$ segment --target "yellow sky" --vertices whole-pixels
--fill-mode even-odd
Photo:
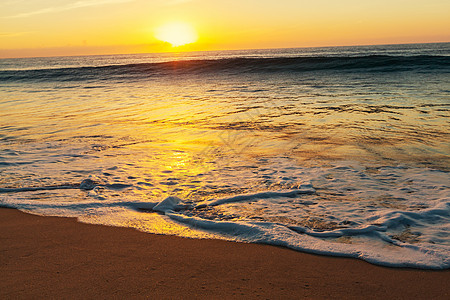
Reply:
[[[444,0],[310,0],[108,0],[1,0],[0,5],[0,57],[76,55],[204,50],[274,48],[321,46],[434,42],[450,42],[450,1]],[[175,48],[155,38],[155,28],[170,21],[185,22],[196,28],[199,38],[196,43]]]

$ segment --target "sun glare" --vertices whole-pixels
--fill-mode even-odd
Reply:
[[[174,47],[176,47],[196,42],[198,38],[198,36],[194,28],[187,23],[179,22],[175,22],[169,23],[163,25],[159,27],[155,30],[155,37],[159,40],[169,43]]]

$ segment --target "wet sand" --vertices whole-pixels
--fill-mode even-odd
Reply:
[[[342,298],[450,299],[450,270],[438,271],[387,268],[352,259],[312,255],[267,245],[236,243],[217,240],[198,240],[142,233],[132,229],[83,224],[71,218],[43,217],[26,214],[16,210],[1,208],[0,213],[0,299],[21,298],[176,298],[259,298],[263,299],[296,298]]]

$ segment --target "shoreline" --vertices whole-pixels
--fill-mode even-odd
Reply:
[[[203,240],[145,233],[129,228],[113,227],[80,223],[75,218],[43,217],[24,213],[14,209],[0,208],[0,275],[0,298],[50,298],[107,298],[116,297],[139,298],[288,298],[351,298],[448,299],[450,295],[450,270],[428,270],[381,267],[356,259],[315,255],[269,245],[240,243],[221,240]]]

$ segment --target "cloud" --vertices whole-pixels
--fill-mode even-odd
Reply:
[[[0,7],[4,6],[8,6],[13,4],[17,5],[19,3],[24,2],[24,0],[4,0],[0,3]]]
[[[0,32],[0,38],[8,37],[12,37],[24,35],[30,33],[28,32]]]
[[[31,16],[42,14],[60,12],[69,10],[74,9],[86,7],[103,5],[110,4],[117,4],[130,2],[135,0],[83,0],[81,1],[76,1],[76,2],[60,6],[48,7],[33,11],[21,13],[9,16],[1,17],[4,18],[25,18]]]

